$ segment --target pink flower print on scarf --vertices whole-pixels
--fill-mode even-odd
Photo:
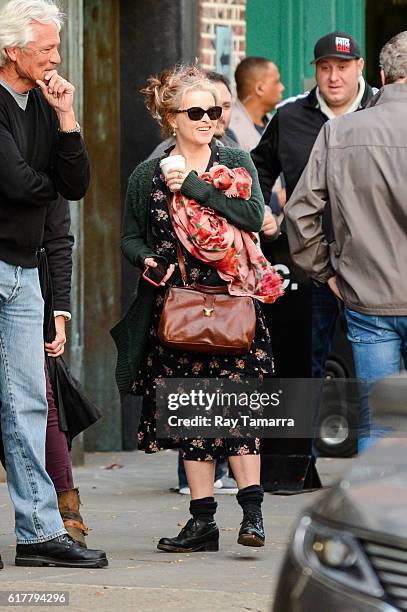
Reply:
[[[250,296],[264,303],[272,303],[283,294],[282,279],[265,257],[261,251],[258,237],[255,233],[239,229],[209,207],[204,206],[192,199],[188,199],[178,192],[173,195],[170,208],[173,225],[178,238],[185,248],[198,259],[215,268],[222,279],[227,282],[229,294],[239,296]],[[248,200],[251,195],[252,178],[245,167],[230,169],[222,165],[216,165],[200,177],[223,191],[227,197]]]

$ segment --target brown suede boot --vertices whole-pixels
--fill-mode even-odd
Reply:
[[[79,510],[80,503],[79,490],[76,488],[70,490],[58,493],[58,504],[60,513],[65,527],[69,535],[79,544],[83,547],[87,548],[85,537],[91,531],[85,525]]]

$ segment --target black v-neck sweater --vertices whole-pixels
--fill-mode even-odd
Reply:
[[[58,192],[69,200],[79,200],[84,196],[89,182],[89,165],[87,153],[81,136],[77,133],[59,133],[57,115],[45,100],[38,88],[30,91],[26,111],[21,109],[13,97],[4,87],[0,86],[0,260],[13,265],[30,268],[37,266],[36,252],[42,241],[47,204],[56,199]]]

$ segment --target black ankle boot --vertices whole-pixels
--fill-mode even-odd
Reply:
[[[201,551],[219,551],[219,530],[214,520],[217,504],[213,498],[209,497],[197,500],[191,500],[190,505],[190,511],[193,516],[187,523],[176,537],[172,538],[161,538],[157,546],[160,551],[183,553]]]
[[[199,520],[200,519],[191,518],[176,537],[172,538],[161,538],[157,546],[158,549],[168,552],[186,553],[200,551],[219,551],[219,529],[214,521],[210,522]]]
[[[104,551],[98,550],[85,549],[67,534],[64,534],[45,542],[33,544],[17,544],[16,549],[15,566],[39,567],[44,566],[84,568],[100,568],[108,566],[108,561]]]
[[[0,556],[0,570],[3,569],[4,566],[1,558],[1,554]]]
[[[240,490],[237,495],[237,500],[243,511],[243,518],[238,538],[238,543],[245,546],[260,547],[264,546],[265,541],[265,537],[262,514],[261,505],[264,495],[263,488],[259,485],[253,485]]]

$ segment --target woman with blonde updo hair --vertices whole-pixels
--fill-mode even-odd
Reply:
[[[204,435],[195,439],[157,439],[155,391],[167,377],[201,379],[222,378],[234,381],[246,378],[260,379],[273,374],[270,339],[258,299],[254,299],[256,314],[256,332],[250,352],[242,356],[197,354],[168,348],[159,341],[157,332],[166,289],[164,283],[171,277],[171,286],[183,286],[182,277],[177,261],[177,244],[181,251],[188,279],[201,285],[226,286],[225,274],[217,269],[217,263],[206,261],[198,245],[191,253],[189,237],[183,233],[179,216],[185,203],[195,206],[198,215],[213,213],[221,224],[227,224],[235,233],[253,241],[263,225],[265,209],[256,171],[249,154],[236,148],[218,147],[213,135],[223,109],[219,106],[217,90],[196,65],[174,67],[148,79],[144,93],[147,107],[160,126],[164,136],[175,134],[176,143],[162,157],[140,162],[130,177],[126,199],[122,241],[123,255],[140,271],[135,300],[125,317],[112,331],[119,353],[116,375],[120,392],[143,396],[143,406],[138,435],[139,447],[147,453],[154,453],[164,448],[181,447],[191,494],[190,510],[192,517],[177,537],[160,539],[158,549],[171,552],[190,552],[204,550],[218,550],[219,531],[214,519],[217,505],[213,496],[215,462],[227,456],[239,488],[237,499],[244,512],[238,542],[246,546],[263,546],[265,541],[261,509],[263,491],[260,485],[260,442],[258,438],[242,439],[208,438]],[[248,186],[245,192],[234,191],[232,198],[214,179],[215,170],[230,173],[230,180],[239,191],[242,177]],[[273,301],[269,294],[262,294],[259,288],[259,301]],[[159,168],[164,159],[166,168]]]

